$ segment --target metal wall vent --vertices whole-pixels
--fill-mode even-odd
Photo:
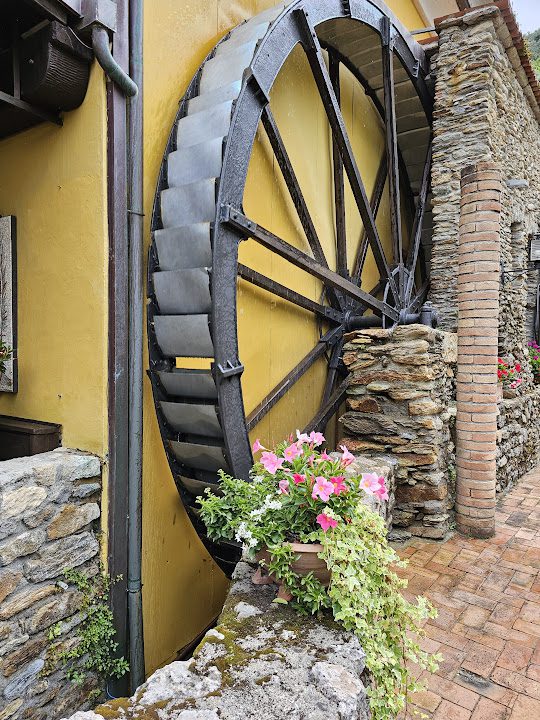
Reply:
[[[540,263],[540,233],[534,233],[530,235],[530,251],[529,258],[530,262]]]

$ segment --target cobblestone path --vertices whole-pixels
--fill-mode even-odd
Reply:
[[[457,535],[442,544],[419,540],[412,541],[399,553],[411,563],[401,574],[409,580],[407,595],[426,595],[438,609],[438,618],[426,624],[427,637],[423,641],[424,649],[431,652],[442,652],[444,660],[435,676],[424,673],[429,689],[414,696],[415,707],[409,709],[408,718],[419,718],[418,711],[433,720],[540,720],[540,467],[526,476],[499,501],[497,512],[497,534],[490,540],[467,539]]]

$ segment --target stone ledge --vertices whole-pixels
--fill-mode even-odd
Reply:
[[[196,650],[191,660],[176,662],[158,670],[140,687],[132,698],[112,701],[98,707],[92,712],[77,712],[70,720],[113,720],[127,717],[140,718],[158,717],[162,720],[259,720],[301,720],[307,718],[311,720],[369,720],[369,711],[364,682],[364,653],[356,637],[344,631],[327,617],[321,621],[300,616],[289,608],[272,603],[276,593],[275,586],[254,586],[251,582],[252,568],[242,561],[235,570],[232,586],[216,628],[208,632]]]
[[[60,647],[67,648],[76,641],[78,626],[82,619],[80,612],[81,595],[65,585],[64,570],[78,568],[88,575],[95,575],[98,571],[99,546],[94,527],[100,516],[101,464],[99,458],[76,450],[60,448],[51,452],[0,462],[0,720],[55,720],[63,714],[84,706],[88,693],[96,687],[96,678],[90,675],[83,687],[73,684],[52,660],[48,635],[51,627],[56,626],[59,632],[57,641]]]
[[[0,488],[28,478],[32,475],[37,475],[42,483],[50,485],[56,478],[56,474],[61,473],[63,481],[72,481],[96,477],[101,474],[101,466],[99,458],[84,452],[67,448],[58,448],[52,451],[31,456],[2,461],[0,465]]]

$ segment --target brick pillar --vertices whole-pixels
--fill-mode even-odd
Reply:
[[[495,532],[497,403],[497,374],[500,254],[501,172],[496,164],[489,162],[482,162],[461,171],[461,209],[458,246],[458,351],[456,435],[457,439],[457,466],[456,515],[458,530],[467,535],[483,538],[492,536]]]

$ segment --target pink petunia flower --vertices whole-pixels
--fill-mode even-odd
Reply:
[[[303,453],[302,449],[298,445],[297,443],[293,443],[285,449],[284,453],[284,457],[287,461],[291,462],[295,460],[299,456]]]
[[[330,480],[334,487],[334,494],[339,495],[343,492],[347,492],[348,488],[344,483],[345,479],[343,476],[339,476],[335,477],[331,477]]]
[[[328,502],[330,495],[334,493],[334,487],[333,483],[327,480],[323,477],[316,477],[314,485],[312,491],[312,498],[315,499],[318,497],[324,502]]]
[[[284,479],[280,481],[279,481],[278,485],[279,487],[280,493],[285,494],[289,494],[289,481]]]
[[[273,475],[281,468],[284,462],[284,458],[278,458],[274,453],[270,452],[263,452],[261,458],[260,462],[269,473]]]
[[[302,433],[301,434],[299,430],[296,430],[297,439],[298,443],[302,444],[309,443],[310,441],[309,437],[306,433]]]
[[[380,490],[381,486],[381,479],[383,488],[384,486],[384,479],[379,477],[376,473],[365,473],[361,475],[360,486],[367,494],[374,495]]]
[[[388,492],[385,483],[385,478],[381,476],[378,479],[379,487],[375,490],[375,494],[379,500],[388,500],[389,498]]]
[[[353,455],[348,450],[345,445],[340,445],[341,450],[343,451],[342,453],[341,462],[344,467],[346,467],[351,464],[354,460],[355,459]]]
[[[253,453],[256,453],[260,451],[265,449],[260,442],[259,438],[258,440],[257,438],[253,444],[252,449]]]
[[[319,432],[315,432],[313,430],[310,434],[309,439],[310,443],[312,443],[315,447],[320,446],[324,441],[325,443],[325,438],[323,434]]]
[[[305,475],[301,475],[301,474],[296,473],[294,474],[293,475],[293,480],[296,485],[301,484],[299,483],[305,482],[306,478]]]
[[[337,525],[337,521],[334,519],[323,513],[320,513],[316,518],[317,523],[320,525],[325,533],[330,527],[335,528]]]
[[[332,458],[326,453],[326,450],[325,450],[321,453],[320,458],[323,461],[331,461]]]

